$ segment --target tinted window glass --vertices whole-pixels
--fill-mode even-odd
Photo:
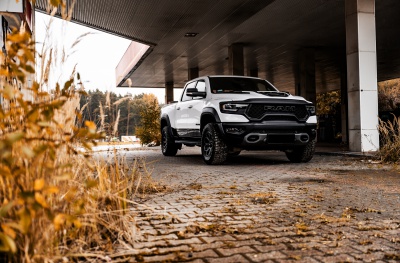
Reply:
[[[227,93],[232,92],[253,91],[278,91],[273,86],[266,81],[259,79],[246,78],[234,77],[210,77],[210,81],[211,89],[212,93]]]

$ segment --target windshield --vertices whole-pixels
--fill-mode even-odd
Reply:
[[[209,77],[210,81],[211,91],[213,93],[230,93],[251,91],[256,92],[265,92],[272,91],[276,92],[278,90],[265,80],[249,78],[231,77]]]

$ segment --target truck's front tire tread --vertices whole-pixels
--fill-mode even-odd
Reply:
[[[214,123],[208,123],[205,127],[202,133],[201,146],[201,150],[203,159],[206,164],[220,164],[224,163],[227,159],[228,155],[228,147],[222,139]]]
[[[315,150],[316,139],[309,141],[304,147],[295,148],[294,150],[286,152],[286,155],[289,160],[290,161],[294,163],[305,163],[310,161],[313,157]]]
[[[175,156],[177,153],[179,148],[180,148],[178,144],[175,143],[174,139],[170,133],[169,131],[169,127],[168,126],[164,126],[162,130],[162,137],[161,146],[162,152],[164,156]]]

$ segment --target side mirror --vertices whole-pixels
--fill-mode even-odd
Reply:
[[[205,98],[206,96],[206,92],[200,92],[195,88],[188,88],[186,92],[186,95],[190,97],[201,97]]]

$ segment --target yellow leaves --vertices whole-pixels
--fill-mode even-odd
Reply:
[[[296,229],[296,233],[297,235],[305,237],[306,236],[314,236],[317,234],[313,231],[311,231],[310,227],[303,222],[299,222],[295,224]]]
[[[43,208],[48,208],[48,205],[47,204],[44,196],[38,192],[35,192],[35,196],[34,194],[36,202],[40,204]]]
[[[35,122],[39,119],[40,113],[38,108],[35,108],[27,114],[28,116],[28,121],[33,122]]]
[[[309,227],[303,222],[298,222],[300,223],[296,223],[295,226],[297,230],[297,234],[299,234],[301,232],[305,232],[309,231]]]
[[[40,191],[44,188],[45,182],[46,181],[42,178],[40,179],[36,179],[34,183],[34,190],[36,191]]]
[[[72,224],[77,228],[78,228],[82,227],[82,223],[77,219],[72,216],[67,215],[67,214],[60,213],[56,215],[55,215],[53,219],[53,224],[56,231],[57,231],[61,230],[63,226],[70,224]]]
[[[320,115],[331,114],[335,114],[338,109],[337,109],[340,105],[341,99],[341,95],[340,91],[331,91],[329,92],[317,94],[317,104],[316,102],[317,114]]]
[[[10,168],[4,165],[0,164],[0,174],[6,177],[11,177],[12,175]]]
[[[95,183],[89,180],[84,184],[86,177],[80,181],[70,180],[82,169],[86,169],[87,164],[74,163],[73,157],[79,154],[78,150],[74,150],[77,142],[85,142],[102,137],[97,133],[95,122],[87,122],[83,128],[75,127],[76,108],[79,103],[78,93],[74,91],[74,76],[65,84],[57,85],[64,88],[57,93],[48,93],[43,91],[43,82],[26,82],[34,71],[34,57],[33,46],[28,34],[14,32],[9,34],[7,45],[7,54],[0,53],[0,74],[3,81],[0,90],[2,101],[0,105],[0,244],[0,252],[17,252],[27,258],[32,257],[31,252],[44,254],[53,249],[46,246],[46,252],[40,251],[41,247],[33,243],[43,231],[49,231],[45,223],[50,223],[57,230],[63,228],[68,229],[81,227],[80,217],[85,211],[86,199],[94,196],[87,194],[88,188],[95,187]],[[54,239],[48,240],[43,240],[52,246]],[[56,5],[60,4],[62,0],[51,0]],[[17,251],[26,248],[30,251]],[[89,178],[93,172],[89,171]],[[18,258],[12,261],[21,261]],[[55,182],[60,187],[54,186]]]
[[[60,192],[59,188],[54,186],[50,187],[45,188],[45,190],[43,192],[47,194],[56,194]]]
[[[12,202],[4,202],[4,203],[0,208],[0,218],[3,217],[5,217],[10,209],[13,207],[14,203]]]
[[[14,253],[18,250],[17,249],[15,242],[11,237],[0,232],[0,252],[10,252]]]
[[[22,234],[27,234],[31,225],[32,221],[32,218],[30,213],[27,209],[23,208],[17,212],[19,219],[18,225],[19,223],[19,228]]]
[[[66,217],[65,214],[58,214],[54,217],[53,222],[53,224],[56,231],[57,229],[57,231],[61,229],[62,225],[64,225],[65,221],[66,221]]]
[[[69,202],[73,200],[77,192],[77,191],[76,187],[73,187],[69,189],[67,193],[62,197]]]
[[[1,227],[4,233],[9,236],[13,239],[15,239],[16,235],[16,233],[9,225],[5,224],[1,224]]]
[[[50,0],[50,4],[55,7],[60,6],[58,5],[62,4],[62,0]]]
[[[82,227],[82,223],[77,219],[73,220],[73,223],[76,228],[81,228]]]
[[[85,121],[85,125],[89,130],[89,131],[93,133],[97,131],[96,130],[97,128],[95,123],[91,121]]]
[[[3,88],[2,95],[5,99],[10,100],[14,98],[16,94],[16,90],[11,86],[9,85],[7,85]]]
[[[16,142],[21,140],[21,138],[22,140],[25,134],[24,133],[20,131],[17,131],[6,135],[5,137],[5,141],[9,144],[11,144],[16,143]]]

